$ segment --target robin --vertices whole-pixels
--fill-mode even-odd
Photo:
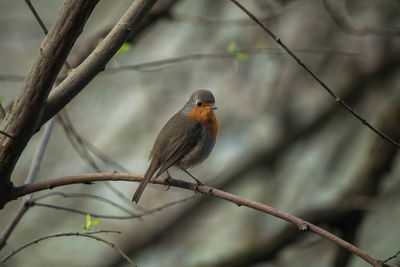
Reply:
[[[209,155],[214,147],[219,128],[219,122],[214,112],[217,108],[215,105],[215,99],[211,91],[205,90],[198,90],[191,95],[188,101],[181,110],[176,113],[164,126],[159,133],[148,158],[152,161],[133,197],[132,201],[138,202],[146,186],[157,170],[155,177],[159,176],[166,171],[169,177],[168,169],[172,166],[178,167],[189,175],[196,181],[197,185],[202,185],[202,183],[188,172],[187,169],[203,162]]]

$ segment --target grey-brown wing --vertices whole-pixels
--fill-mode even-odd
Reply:
[[[203,129],[201,123],[183,114],[177,113],[171,118],[163,128],[158,136],[152,152],[153,156],[157,155],[160,157],[161,165],[156,177],[161,174],[187,154],[195,147],[201,136]],[[156,149],[159,151],[154,151]]]

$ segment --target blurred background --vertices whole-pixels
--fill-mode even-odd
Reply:
[[[274,207],[312,222],[354,244],[377,259],[384,260],[400,251],[400,160],[396,148],[379,137],[338,104],[258,26],[229,1],[159,0],[139,35],[133,36],[100,74],[71,102],[57,119],[36,181],[77,174],[113,171],[143,174],[148,166],[148,156],[158,132],[167,120],[181,108],[193,91],[204,88],[214,92],[221,127],[216,146],[210,158],[190,172],[206,184]],[[27,211],[0,252],[1,258],[30,240],[53,233],[82,231],[86,213],[117,216],[122,218],[92,218],[102,222],[91,230],[119,230],[123,233],[98,235],[113,242],[141,266],[368,266],[365,262],[312,233],[300,233],[294,226],[274,217],[227,202],[180,189],[149,184],[138,207],[129,201],[138,184],[125,182],[99,183],[92,185],[73,185],[51,190],[65,193],[68,198],[45,191],[34,194],[33,199],[38,203]],[[351,1],[315,0],[253,0],[242,2],[291,48],[312,71],[373,125],[395,140],[400,140],[400,2],[395,0],[355,0]],[[24,1],[1,0],[0,5],[0,102],[6,107],[16,94],[44,38],[44,34]],[[129,266],[119,254],[102,243],[79,237],[63,237],[44,241],[27,248],[9,260],[6,266]],[[132,1],[100,1],[69,57],[73,66],[89,47],[96,45],[130,5]],[[31,139],[11,178],[15,185],[24,184],[43,129]],[[58,0],[33,0],[33,4],[46,25],[50,27],[63,3]],[[19,200],[9,203],[0,213],[0,233],[6,227],[20,205]],[[81,194],[101,195],[123,207],[116,207]],[[192,181],[184,172],[171,171],[174,178]],[[46,204],[78,210],[84,214],[51,208]],[[131,215],[145,214],[159,207],[163,208],[138,219]],[[400,256],[388,262],[400,265]]]

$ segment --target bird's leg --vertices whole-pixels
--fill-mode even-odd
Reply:
[[[167,169],[166,172],[168,176],[165,178],[165,182],[169,183],[168,182],[168,180],[172,178]],[[166,191],[168,191],[171,185],[167,184],[166,187],[167,185]]]
[[[192,178],[196,181],[197,185],[204,185],[201,181],[196,178],[185,169],[183,168],[180,169],[182,170],[186,173]]]
[[[186,173],[192,178],[196,181],[197,184],[195,188],[195,192],[198,192],[198,186],[200,185],[204,185],[201,181],[196,178],[185,169],[181,167],[179,168],[184,171]]]

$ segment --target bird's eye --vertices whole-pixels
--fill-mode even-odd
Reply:
[[[197,104],[197,106],[201,107],[202,105],[203,104],[199,101],[195,103]]]

